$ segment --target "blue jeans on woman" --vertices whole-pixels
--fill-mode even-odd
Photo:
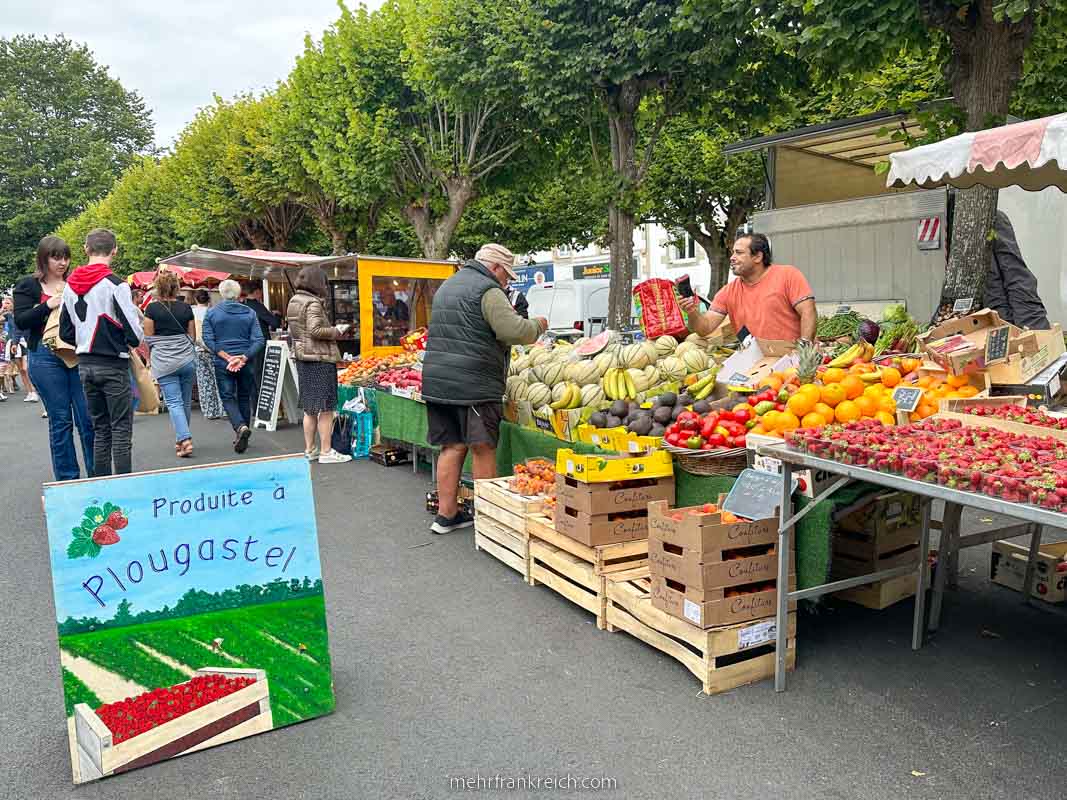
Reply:
[[[180,443],[191,438],[189,423],[191,416],[192,392],[196,379],[196,372],[195,361],[191,360],[188,364],[165,376],[159,377],[157,381],[165,400],[176,437],[176,442]]]
[[[41,343],[38,348],[28,353],[28,369],[31,380],[38,392],[48,414],[49,439],[54,476],[57,481],[78,479],[80,475],[73,429],[76,424],[82,445],[82,451],[86,477],[93,474],[94,433],[77,365],[70,368],[46,346]]]

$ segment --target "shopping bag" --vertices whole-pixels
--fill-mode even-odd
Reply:
[[[368,458],[374,441],[374,429],[373,416],[371,412],[367,411],[356,415],[353,419],[352,434],[351,455],[355,458]]]
[[[654,339],[667,335],[677,338],[684,338],[689,334],[680,306],[677,301],[674,282],[665,279],[653,278],[638,284],[633,290],[635,305],[639,306],[641,325],[647,339]]]
[[[335,421],[331,437],[331,446],[334,451],[346,455],[352,455],[352,432],[351,417],[347,414],[341,414]]]
[[[139,403],[137,412],[143,414],[158,414],[160,410],[160,400],[158,391],[150,373],[137,349],[130,348],[129,353],[130,368],[135,381],[139,396]]]

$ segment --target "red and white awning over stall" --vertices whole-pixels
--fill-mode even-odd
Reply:
[[[979,185],[994,188],[1017,186],[1029,191],[1039,191],[1053,185],[1067,193],[1067,113],[1013,124],[983,131],[966,133],[935,143],[892,154],[887,186],[891,188],[902,188],[913,184],[930,189],[948,185],[964,189]]]

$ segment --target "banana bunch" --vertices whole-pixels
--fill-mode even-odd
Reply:
[[[874,346],[864,341],[861,341],[854,344],[830,361],[827,366],[833,368],[843,368],[849,366],[857,359],[864,361],[870,361],[874,356]]]
[[[714,391],[717,374],[718,370],[713,370],[706,376],[693,384],[687,388],[687,392],[697,401],[704,399]]]
[[[603,380],[603,386],[606,396],[613,400],[635,400],[637,396],[637,390],[632,377],[625,368],[610,368],[605,374]]]
[[[550,404],[550,408],[554,410],[578,408],[582,403],[582,396],[581,387],[575,383],[568,383],[559,400]]]
[[[865,383],[871,384],[880,383],[882,380],[882,372],[881,368],[877,368],[873,371],[859,374],[860,379]]]

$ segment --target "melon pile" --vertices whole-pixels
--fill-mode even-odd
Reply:
[[[667,335],[656,340],[623,344],[615,333],[609,331],[592,340],[583,338],[573,344],[558,342],[553,346],[513,347],[505,394],[510,401],[528,401],[534,411],[542,414],[561,409],[590,408],[598,410],[615,400],[641,401],[648,391],[666,382],[683,382],[688,375],[703,372],[717,365],[709,344],[703,337],[693,333],[682,343]]]

